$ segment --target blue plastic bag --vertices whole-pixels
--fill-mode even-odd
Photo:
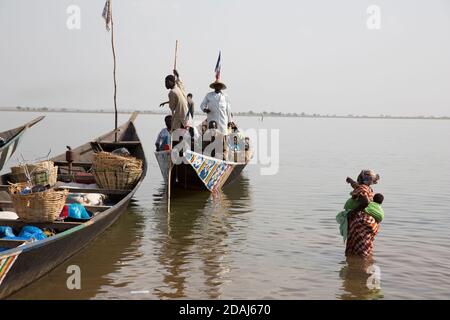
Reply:
[[[82,220],[89,220],[91,217],[83,205],[76,203],[72,203],[74,204],[70,204],[68,208],[68,215],[70,218]]]
[[[15,237],[15,236],[11,227],[7,226],[0,226],[0,238],[11,237]]]
[[[14,236],[12,237],[5,237],[1,239],[3,240],[7,240],[22,241],[27,241],[31,239],[32,238],[24,237],[18,237]]]
[[[20,238],[26,239],[27,240],[34,239],[39,241],[44,239],[48,237],[47,236],[40,228],[33,226],[24,226],[18,236]]]

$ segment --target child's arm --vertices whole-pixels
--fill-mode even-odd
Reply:
[[[347,177],[346,182],[350,184],[354,190],[355,189],[360,186],[359,185],[359,184],[351,178],[349,177]]]

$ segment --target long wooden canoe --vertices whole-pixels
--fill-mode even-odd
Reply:
[[[182,163],[178,164],[172,165],[171,180],[171,187],[174,188],[190,190],[202,190],[214,192],[223,188],[233,183],[240,175],[243,170],[251,159],[251,155],[247,155],[244,162],[234,162],[221,160],[214,157],[206,156],[197,152],[187,150],[182,156]],[[169,169],[171,163],[170,159],[171,151],[158,151],[155,155],[165,182],[168,183]],[[251,150],[246,152],[251,153]]]
[[[126,210],[132,198],[145,176],[147,169],[147,164],[142,146],[133,122],[138,114],[133,114],[129,121],[118,128],[118,140],[114,142],[114,131],[108,133],[73,150],[77,160],[71,166],[77,166],[79,170],[89,170],[94,152],[99,147],[105,151],[110,151],[124,146],[136,157],[143,160],[143,172],[137,185],[131,190],[79,189],[75,188],[69,189],[70,192],[93,193],[100,193],[108,195],[108,205],[86,208],[93,213],[92,219],[87,222],[66,222],[38,223],[32,225],[43,228],[50,228],[56,231],[56,235],[52,236],[40,241],[28,242],[0,240],[0,247],[7,247],[12,249],[0,252],[0,298],[5,298],[41,277],[84,248],[117,220],[120,215]],[[65,153],[52,159],[60,168],[60,176],[65,176],[68,168]],[[18,220],[0,220],[0,226],[10,226],[17,230],[26,224]],[[2,184],[1,189],[5,190],[8,179],[8,174],[1,176]],[[11,203],[1,200],[0,205],[4,207],[11,207]]]
[[[27,129],[33,126],[45,118],[44,116],[41,116],[17,128],[9,130],[4,132],[0,132],[0,137],[4,140],[4,144],[0,146],[0,172],[8,160],[9,160],[16,150],[21,139],[23,135]]]

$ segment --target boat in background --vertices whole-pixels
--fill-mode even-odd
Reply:
[[[66,159],[66,153],[51,159],[59,169],[58,180],[63,180],[69,176],[73,176],[75,171],[81,172],[81,176],[86,175],[91,169],[94,155],[96,151],[105,151],[109,152],[121,148],[127,148],[132,156],[143,161],[142,175],[132,190],[111,190],[96,188],[86,185],[88,187],[72,187],[62,184],[59,188],[67,190],[71,193],[96,194],[103,194],[108,196],[108,202],[103,205],[89,206],[84,207],[92,214],[92,218],[85,222],[69,222],[33,223],[32,225],[42,229],[46,228],[54,230],[56,234],[40,241],[0,240],[0,265],[0,298],[5,298],[43,276],[81,250],[110,226],[125,212],[133,196],[146,176],[147,165],[143,148],[133,123],[137,115],[135,112],[128,121],[117,129],[117,142],[115,138],[115,130],[72,150],[72,158],[69,163]],[[27,224],[19,220],[0,219],[0,226],[8,226],[18,231]],[[9,173],[1,176],[0,196],[9,197],[8,193],[3,191],[8,190]],[[0,208],[12,208],[12,202],[7,200],[1,200]]]
[[[0,138],[2,138],[3,142],[0,146],[0,172],[8,160],[9,160],[16,150],[24,133],[28,130],[27,129],[33,126],[44,119],[46,116],[41,116],[17,128],[6,131],[0,133]]]

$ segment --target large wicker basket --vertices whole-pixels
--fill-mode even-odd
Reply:
[[[24,183],[14,184],[9,187],[9,191],[14,208],[19,218],[23,221],[29,223],[52,222],[58,218],[65,204],[68,193],[67,190],[58,191],[51,189],[41,192],[32,193],[24,195],[20,195],[20,191],[28,185]]]
[[[99,152],[94,155],[93,164],[93,172],[97,185],[101,188],[109,189],[128,190],[132,189],[138,181],[142,173],[142,168],[143,164],[141,160],[134,157],[128,157],[116,155],[106,152]]]
[[[20,183],[27,182],[27,178],[26,174],[27,170],[32,179],[31,183],[34,185],[48,185],[53,186],[57,181],[58,167],[54,166],[54,162],[50,161],[44,161],[38,163],[19,166],[13,167],[11,168],[10,181],[13,183]]]

